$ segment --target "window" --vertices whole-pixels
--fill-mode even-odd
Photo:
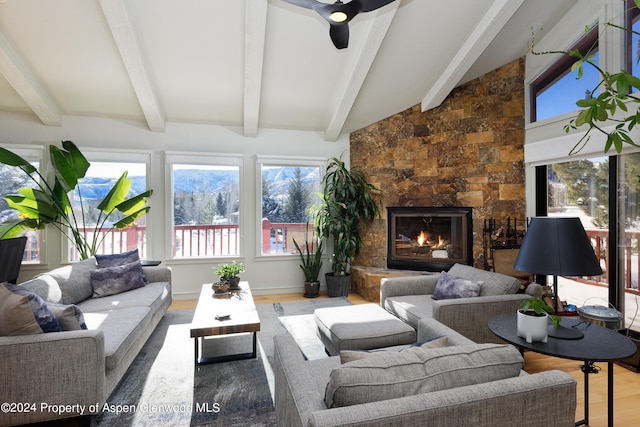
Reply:
[[[626,313],[627,327],[640,331],[640,325],[632,320],[637,312],[637,295],[640,294],[639,283],[640,259],[638,255],[640,244],[640,212],[638,208],[640,165],[640,153],[633,153],[604,158],[600,157],[553,164],[548,166],[548,176],[547,199],[549,216],[564,216],[579,217],[590,239],[604,274],[596,277],[559,277],[559,299],[580,307],[586,305],[607,305],[611,298],[611,294],[624,295],[622,300],[617,302],[618,308]],[[611,189],[617,189],[617,201],[611,200]]]
[[[36,185],[21,169],[0,164],[0,194],[4,197],[0,197],[0,223],[13,218],[17,218],[17,211],[9,208],[4,196],[11,194],[15,194],[18,189],[26,187],[35,187]],[[41,231],[31,230],[26,233],[28,238],[23,258],[23,263],[39,263],[43,261],[43,255],[41,251]],[[17,147],[5,147],[28,161],[39,170],[42,161],[43,149],[32,147],[27,148]]]
[[[599,74],[594,67],[587,65],[583,67],[584,75],[578,80],[576,73],[571,71],[571,67],[577,60],[569,55],[564,55],[531,84],[531,122],[539,121],[577,110],[576,100],[597,95],[597,86],[600,80]],[[593,54],[597,63],[599,56],[597,39],[598,35],[597,26],[594,28],[569,50],[578,50],[584,55]]]
[[[228,257],[240,255],[240,224],[241,168],[242,158],[238,156],[193,155],[173,153],[167,155],[171,175],[170,192],[172,199],[170,215],[173,221],[172,246],[172,253],[175,258],[192,257]]]
[[[261,207],[261,226],[259,227],[261,247],[260,255],[279,255],[296,253],[293,238],[301,246],[305,241],[306,226],[307,222],[314,223],[310,211],[311,206],[319,202],[320,181],[323,161],[319,160],[285,159],[260,157],[258,161],[258,170],[260,194],[258,203]],[[309,233],[314,233],[314,229],[311,225]]]
[[[127,157],[133,162],[93,161],[92,158],[103,159],[112,156],[89,152],[85,154],[91,164],[84,178],[79,181],[74,193],[70,196],[80,231],[84,233],[87,239],[97,239],[100,243],[97,249],[96,254],[109,254],[126,252],[138,248],[141,259],[148,256],[147,245],[147,238],[146,215],[141,216],[130,226],[125,229],[113,228],[113,223],[124,217],[121,213],[116,211],[104,222],[104,217],[96,207],[104,198],[113,187],[122,174],[126,171],[131,182],[128,198],[147,190],[147,167],[148,155],[136,153],[127,153]],[[79,256],[74,246],[69,243],[69,260],[78,260]],[[103,224],[98,236],[93,235],[97,222]]]
[[[636,32],[626,32],[626,38],[625,42],[626,52],[626,71],[637,77],[640,77],[640,34],[640,10],[635,6],[633,1],[629,0],[627,3],[626,27],[631,29]]]

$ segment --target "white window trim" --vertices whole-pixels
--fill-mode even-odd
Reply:
[[[39,170],[40,174],[46,179],[48,173],[48,169],[46,165],[46,151],[44,145],[7,144],[2,147],[22,157],[28,161],[37,161],[40,165]],[[23,271],[27,271],[31,269],[40,269],[43,265],[47,265],[47,253],[46,248],[48,226],[45,229],[39,230],[39,240],[40,252],[38,262],[22,264],[21,269]]]
[[[169,237],[166,241],[165,251],[167,260],[171,260],[172,263],[193,263],[194,260],[201,260],[209,262],[211,260],[236,259],[240,260],[244,258],[245,246],[244,230],[246,229],[245,224],[245,216],[246,207],[243,207],[244,181],[243,168],[245,155],[237,153],[204,153],[198,152],[164,151],[165,163],[165,218],[166,224],[165,229]],[[237,166],[239,170],[240,211],[238,220],[239,230],[239,243],[240,249],[238,256],[194,257],[184,257],[176,258],[173,253],[174,224],[173,213],[174,200],[172,184],[173,180],[172,165],[176,164],[209,166]]]
[[[262,254],[262,236],[261,232],[262,226],[262,166],[264,165],[318,167],[320,170],[320,180],[324,175],[327,162],[326,158],[312,157],[279,156],[261,155],[257,155],[255,164],[256,190],[255,204],[256,208],[256,240],[255,256],[257,259],[284,260],[289,260],[292,258],[297,258],[298,254]]]
[[[146,188],[150,189],[151,157],[151,152],[147,150],[112,150],[110,151],[99,149],[86,148],[82,147],[82,153],[89,162],[114,163],[124,164],[131,163],[140,163],[145,164],[145,174]],[[146,228],[146,248],[147,252],[145,257],[149,259],[153,259],[152,228],[150,218],[148,218]],[[71,263],[76,262],[69,259],[70,248],[71,242],[65,237],[61,235],[61,251],[63,263]]]

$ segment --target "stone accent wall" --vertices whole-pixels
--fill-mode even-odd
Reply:
[[[386,267],[386,206],[469,206],[473,208],[474,257],[476,266],[482,267],[483,243],[482,239],[483,219],[496,218],[500,222],[508,217],[517,218],[519,222],[525,218],[524,121],[524,59],[519,59],[455,89],[440,106],[425,112],[418,105],[351,134],[350,141],[350,160],[352,168],[362,168],[370,182],[382,189],[382,219],[366,226],[361,255],[354,260],[354,265],[373,267]]]

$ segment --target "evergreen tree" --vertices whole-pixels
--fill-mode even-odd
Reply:
[[[280,204],[272,195],[271,182],[263,178],[262,183],[262,218],[266,218],[272,222],[283,222],[283,210]]]
[[[308,207],[309,209],[310,191],[303,181],[302,173],[300,168],[295,168],[293,177],[288,184],[288,197],[285,209],[285,222],[298,223],[306,223],[309,218]]]

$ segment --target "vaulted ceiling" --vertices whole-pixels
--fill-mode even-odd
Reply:
[[[397,0],[377,10],[356,16],[350,23],[349,47],[338,51],[330,41],[328,23],[315,12],[278,0],[0,0],[0,111],[33,113],[44,125],[61,126],[66,115],[94,116],[138,121],[154,132],[163,132],[167,122],[201,123],[240,127],[246,136],[256,136],[262,127],[319,131],[330,141],[420,103],[425,111],[439,104],[453,88],[526,54],[532,25],[551,27],[576,3],[572,0]]]

